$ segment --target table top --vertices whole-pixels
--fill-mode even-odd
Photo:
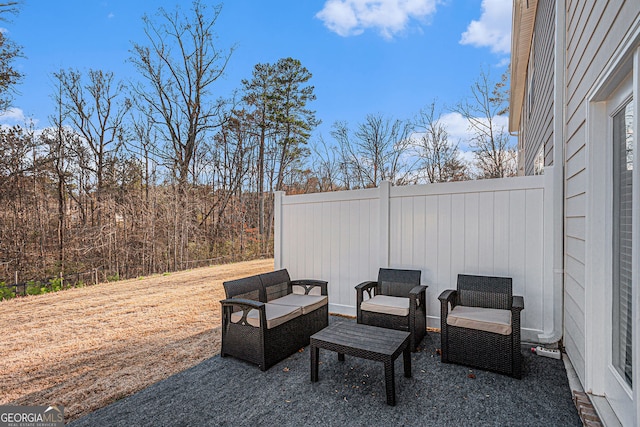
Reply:
[[[382,354],[393,355],[403,343],[409,339],[410,333],[408,332],[359,324],[352,321],[340,321],[325,328],[311,336],[311,344],[323,342],[360,350]]]

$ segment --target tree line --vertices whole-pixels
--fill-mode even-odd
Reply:
[[[156,15],[141,19],[146,39],[132,43],[129,60],[137,72],[135,81],[122,82],[111,71],[62,69],[53,74],[56,111],[45,130],[26,126],[0,127],[0,281],[10,282],[15,272],[32,279],[100,268],[111,277],[133,277],[187,268],[199,260],[242,259],[273,254],[273,192],[302,193],[376,187],[383,179],[399,185],[515,175],[515,152],[505,131],[495,123],[495,117],[505,114],[507,76],[495,84],[484,71],[471,88],[471,98],[449,109],[467,119],[473,135],[474,162],[464,161],[456,141],[451,141],[439,107],[433,101],[409,121],[373,113],[354,127],[345,122],[333,123],[329,141],[311,135],[319,122],[312,107],[315,96],[311,73],[296,59],[290,57],[255,65],[249,78],[242,80],[233,95],[216,92],[216,83],[232,59],[234,47],[220,47],[214,28],[222,7],[195,0],[189,9],[159,10]],[[0,31],[0,109],[5,110],[11,105],[12,91],[22,76],[12,64],[21,54],[21,49]],[[16,2],[0,3],[0,20],[15,11]]]

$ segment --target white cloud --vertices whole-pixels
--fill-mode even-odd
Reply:
[[[5,122],[25,122],[25,116],[23,110],[16,108],[10,108],[5,111],[0,113],[0,121]]]
[[[459,113],[455,112],[451,112],[441,116],[440,121],[448,133],[449,140],[453,142],[458,142],[460,151],[471,151],[470,142],[473,138],[473,134],[470,129],[468,121]],[[494,116],[492,122],[493,120],[494,129],[507,131],[508,127],[508,116],[504,115],[505,116]],[[482,118],[478,121],[487,121],[486,119]]]
[[[476,155],[474,151],[474,147],[471,146],[471,142],[474,136],[470,128],[468,120],[463,117],[459,112],[449,112],[440,116],[438,120],[447,132],[449,144],[457,145],[459,157],[467,165],[470,176],[475,177],[482,175],[478,168]],[[492,120],[496,130],[506,131],[508,127],[508,116],[494,116]],[[415,144],[421,135],[419,132],[411,136]],[[486,122],[486,118],[476,118],[475,120]]]
[[[107,16],[108,19],[111,19],[115,17],[115,14],[112,12],[110,12]]]
[[[500,68],[508,66],[510,63],[510,56],[506,56],[496,64],[496,67]]]
[[[481,5],[482,11],[480,19],[472,21],[462,35],[460,43],[464,45],[471,45],[477,47],[489,47],[492,52],[499,54],[509,54],[511,45],[512,0],[483,0]]]
[[[396,34],[404,31],[411,19],[423,20],[432,15],[436,12],[436,6],[439,0],[327,0],[322,10],[315,15],[321,20],[328,29],[344,37],[361,34],[367,29],[377,29],[384,38],[390,39]]]
[[[469,131],[469,122],[459,113],[455,112],[451,112],[441,115],[440,121],[444,128],[447,130],[449,141],[456,143],[459,143],[459,148],[461,149],[468,146],[468,142],[471,138],[471,135]]]
[[[508,115],[501,115],[499,116],[494,116],[493,121],[498,127],[498,129],[502,129],[506,132],[508,128],[509,122],[509,120]]]
[[[25,116],[23,110],[19,108],[9,108],[9,109],[0,113],[0,124],[5,125],[9,125],[11,126],[16,125],[27,126],[25,125],[35,126],[38,124],[38,120]]]

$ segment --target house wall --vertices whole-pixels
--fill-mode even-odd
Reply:
[[[588,96],[605,67],[611,60],[617,48],[636,20],[640,9],[640,3],[635,1],[611,1],[607,2],[566,0],[566,44],[565,150],[565,324],[564,345],[579,377],[584,384],[586,372],[585,320],[588,313],[586,292],[587,288],[585,262],[586,247],[592,243],[588,241],[586,227],[589,173],[587,156],[589,148],[587,142],[589,134],[587,119]],[[592,141],[597,144],[602,141]]]
[[[531,175],[535,173],[535,162],[542,147],[544,151],[544,160],[543,167],[553,165],[554,96],[554,63],[555,41],[555,0],[538,0],[531,58],[528,68],[527,87],[525,93],[520,124],[520,148],[524,153],[524,175]]]
[[[522,336],[525,341],[539,342],[538,336],[553,330],[554,309],[551,278],[544,273],[553,269],[547,266],[551,242],[548,216],[554,209],[549,205],[550,181],[548,175],[517,178],[397,187],[385,183],[377,189],[288,196],[278,193],[276,197],[276,268],[287,268],[293,278],[316,278],[328,281],[330,312],[355,315],[355,285],[366,280],[375,280],[380,267],[412,268],[422,270],[422,283],[427,285],[428,326],[440,327],[438,297],[443,290],[455,288],[457,273],[509,276],[513,278],[514,294],[524,295],[525,309],[522,313]]]

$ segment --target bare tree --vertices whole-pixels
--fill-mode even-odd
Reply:
[[[456,181],[468,179],[467,166],[460,158],[457,143],[450,142],[448,133],[440,119],[435,113],[435,101],[421,111],[415,121],[413,138],[415,142],[418,156],[422,159],[421,169],[425,175],[426,180],[430,183]]]
[[[34,237],[41,231],[37,229],[38,216],[33,214],[35,210],[34,198],[36,181],[34,181],[36,159],[34,158],[37,153],[34,146],[35,141],[30,133],[20,126],[0,127],[0,203],[3,207],[0,211],[0,262],[8,262],[20,269],[30,264],[39,265],[41,261],[38,257],[40,240]]]
[[[192,165],[198,150],[198,145],[210,130],[220,125],[221,111],[224,101],[214,99],[213,85],[223,74],[233,49],[226,50],[218,47],[213,29],[221,10],[221,5],[210,7],[198,0],[193,3],[189,14],[183,14],[179,7],[172,13],[160,7],[157,22],[147,16],[143,17],[148,45],[133,43],[131,62],[135,65],[144,82],[133,87],[143,111],[149,111],[153,123],[158,126],[162,139],[169,143],[164,153],[165,159],[170,161],[180,194],[185,191]]]
[[[328,146],[321,136],[318,141],[312,145],[312,150],[313,154],[310,166],[318,180],[318,191],[322,192],[335,191],[345,188],[346,185],[343,181],[341,184],[341,171],[340,152],[336,147]]]
[[[203,146],[210,132],[222,123],[224,101],[220,97],[216,98],[213,91],[215,82],[223,75],[233,49],[222,49],[217,45],[214,27],[221,10],[221,5],[211,6],[199,0],[194,0],[188,13],[183,13],[179,6],[172,12],[159,8],[156,21],[145,15],[143,21],[147,44],[133,43],[130,60],[138,70],[143,81],[132,87],[141,111],[148,111],[151,122],[158,131],[158,138],[166,144],[159,152],[172,174],[173,181],[176,185],[175,206],[173,213],[173,259],[174,267],[188,260],[190,253],[186,245],[197,226],[197,220],[188,202],[189,182],[196,184],[197,156],[204,156],[207,148]]]
[[[364,123],[359,124],[355,132],[350,131],[346,122],[336,122],[331,133],[338,143],[344,160],[346,164],[346,170],[349,175],[348,181],[361,188],[376,187],[384,180],[388,180],[397,185],[404,185],[415,182],[414,170],[416,162],[410,158],[409,148],[411,143],[410,138],[410,126],[408,122],[386,118],[379,114],[369,114],[366,118]]]
[[[457,104],[452,110],[462,115],[468,122],[472,134],[471,145],[474,149],[476,164],[480,174],[479,178],[495,178],[513,176],[517,171],[517,158],[515,148],[505,125],[500,123],[500,118],[506,111],[508,100],[504,95],[503,87],[507,84],[503,82],[492,83],[488,72],[482,70],[479,77],[471,87],[471,95],[468,99]]]
[[[63,91],[62,84],[58,80],[56,99],[56,115],[50,116],[51,127],[46,128],[40,136],[41,143],[46,149],[49,168],[55,183],[57,208],[57,259],[60,273],[65,271],[66,251],[66,234],[68,199],[67,187],[71,176],[71,158],[70,147],[80,145],[76,142],[72,142],[73,139],[78,139],[78,135],[64,125],[66,118],[65,109],[63,103]]]
[[[84,154],[90,154],[90,161],[83,165],[95,175],[95,189],[98,212],[97,216],[98,224],[102,223],[100,210],[104,192],[107,165],[117,154],[122,145],[124,138],[124,132],[123,120],[130,106],[130,100],[122,98],[125,89],[122,84],[115,81],[113,73],[100,70],[89,70],[86,80],[79,71],[69,70],[54,74],[60,86],[57,102],[61,105],[68,120],[74,131],[82,137],[80,141],[83,146],[73,148],[78,156],[86,148]]]
[[[228,119],[215,136],[215,147],[212,151],[215,157],[211,167],[217,178],[212,179],[212,187],[217,195],[210,208],[204,214],[202,220],[203,224],[215,211],[215,218],[214,231],[219,234],[222,223],[221,219],[226,209],[232,203],[234,195],[239,198],[242,192],[242,185],[252,162],[251,156],[256,144],[256,138],[252,131],[253,118],[244,110],[232,110]]]
[[[142,158],[144,162],[144,186],[143,184],[145,204],[149,202],[150,194],[150,189],[155,183],[153,179],[157,161],[157,133],[151,120],[151,116],[145,112],[141,113],[137,111],[138,114],[132,114],[130,123],[132,132],[130,143],[126,145],[128,150]]]
[[[13,97],[14,86],[22,79],[23,75],[13,64],[14,60],[22,56],[22,52],[21,47],[8,38],[6,31],[0,31],[0,111],[5,111],[10,107]],[[0,21],[8,21],[7,14],[17,14],[20,2],[16,1],[0,2]]]

